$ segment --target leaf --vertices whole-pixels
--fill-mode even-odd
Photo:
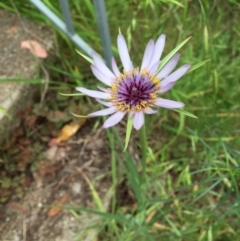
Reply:
[[[126,137],[125,142],[125,146],[123,152],[127,150],[125,149],[127,149],[130,137],[133,124],[133,117],[129,118],[128,119],[127,126]]]
[[[85,55],[76,49],[77,53],[83,57],[85,59],[92,64],[94,64],[94,61],[89,57]]]
[[[73,122],[69,124],[67,124],[61,129],[61,133],[60,134],[56,139],[56,144],[57,144],[63,141],[67,141],[69,139],[84,125],[86,121],[86,119],[82,119],[78,122]]]
[[[47,51],[43,48],[41,44],[36,41],[32,40],[25,40],[27,41],[22,41],[21,44],[21,48],[25,49],[29,49],[33,55],[35,55],[37,57],[42,58],[46,58],[48,56]]]
[[[198,68],[210,61],[212,59],[208,59],[203,61],[202,61],[194,65],[189,69],[187,73],[189,73]]]
[[[168,1],[179,6],[183,8],[185,8],[183,4],[176,0],[170,0]]]
[[[190,40],[191,36],[189,37],[176,46],[161,62],[158,68],[157,73],[161,70],[166,63],[172,58],[175,53],[177,53],[178,50]]]
[[[79,168],[76,169],[81,173],[81,174],[89,186],[89,188],[92,194],[93,199],[95,203],[99,210],[100,211],[104,212],[105,210],[104,206],[98,193],[94,187],[94,186],[90,180],[83,171]]]
[[[26,78],[12,78],[0,77],[0,82],[15,82],[19,83],[20,82],[32,84],[44,84],[45,82],[45,80],[43,79],[38,79],[28,78],[30,79]]]
[[[57,215],[62,209],[61,206],[64,205],[67,200],[67,194],[66,194],[59,200],[57,201],[52,205],[59,206],[61,207],[53,207],[49,210],[48,215],[48,217],[53,217]]]
[[[65,121],[66,122],[68,116],[65,112],[56,110],[51,110],[53,111],[48,111],[46,115],[47,120],[51,122],[56,122],[63,121],[63,122]]]
[[[23,214],[28,215],[29,213],[29,211],[27,210],[21,205],[15,202],[10,202],[12,201],[8,202],[8,206],[15,210],[16,211],[17,211]]]
[[[194,118],[198,119],[198,117],[193,114],[182,109],[171,109],[176,112],[181,113],[192,118]]]
[[[7,112],[5,108],[0,105],[0,112],[2,112],[4,116],[6,116],[10,121],[12,118]]]
[[[14,32],[18,29],[18,25],[16,24],[13,25],[13,26],[9,28],[6,32],[9,34],[13,33]]]

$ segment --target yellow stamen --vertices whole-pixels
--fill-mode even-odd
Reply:
[[[112,90],[114,91],[118,91],[118,87],[117,84],[112,84]]]
[[[144,76],[149,74],[148,70],[146,69],[142,69],[144,70],[141,70],[140,74]]]
[[[157,93],[151,93],[149,94],[151,98],[151,99],[155,99],[157,97],[156,94]]]

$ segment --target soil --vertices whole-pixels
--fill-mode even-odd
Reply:
[[[111,196],[106,195],[111,185],[111,181],[109,173],[110,167],[110,153],[107,140],[106,133],[102,128],[93,130],[94,121],[87,121],[74,136],[67,141],[55,145],[51,133],[58,131],[56,129],[48,133],[48,136],[44,135],[44,130],[48,129],[53,127],[52,122],[46,119],[39,121],[42,117],[32,114],[33,108],[27,108],[22,116],[22,125],[13,133],[12,138],[9,142],[2,145],[1,159],[4,163],[12,161],[16,167],[18,159],[20,163],[25,163],[25,167],[17,167],[11,171],[7,166],[1,163],[1,174],[10,180],[10,183],[14,183],[15,177],[19,176],[23,177],[23,182],[20,181],[14,185],[0,189],[2,198],[5,194],[6,201],[0,207],[0,240],[29,241],[54,241],[93,240],[97,233],[94,229],[82,231],[88,224],[93,222],[97,217],[79,211],[75,213],[75,216],[67,210],[49,207],[49,205],[61,205],[96,209],[89,186],[92,183],[107,210]],[[22,128],[27,128],[34,132],[34,135],[27,136],[26,132],[22,131]],[[36,148],[36,142],[43,147],[39,152]],[[29,119],[36,123],[30,128],[29,125]],[[15,146],[18,151],[14,151],[10,146]],[[34,161],[29,161],[33,158],[37,159]],[[7,156],[11,156],[10,160]],[[37,168],[33,167],[37,164]]]

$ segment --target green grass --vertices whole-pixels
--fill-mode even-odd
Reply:
[[[240,199],[239,189],[240,185],[240,140],[239,136],[240,126],[239,120],[240,114],[239,89],[240,36],[239,17],[240,4],[235,0],[217,1],[200,0],[193,1],[181,0],[183,1],[133,0],[127,1],[107,0],[106,4],[114,54],[120,63],[117,53],[116,42],[119,27],[127,39],[130,49],[132,59],[136,64],[140,63],[145,46],[150,37],[155,39],[162,33],[167,34],[167,41],[163,56],[167,55],[175,46],[188,37],[192,36],[191,40],[180,50],[181,57],[179,66],[184,63],[189,62],[193,65],[205,60],[210,59],[205,65],[188,74],[181,79],[172,90],[165,95],[166,98],[184,101],[186,105],[185,109],[199,117],[194,119],[175,112],[162,109],[159,114],[147,117],[147,134],[149,145],[147,160],[147,185],[140,185],[141,176],[133,158],[126,151],[124,155],[126,162],[123,163],[114,147],[113,140],[123,149],[123,145],[116,132],[108,133],[110,144],[113,169],[112,173],[114,186],[118,183],[116,171],[126,175],[127,182],[135,197],[135,205],[122,207],[116,206],[116,199],[113,197],[112,213],[96,212],[105,221],[103,226],[99,226],[101,241],[159,240],[210,241],[221,241],[240,240],[240,209],[239,205]],[[95,88],[98,83],[91,72],[88,63],[76,54],[74,45],[65,37],[58,32],[58,52],[63,61],[59,66],[47,69],[57,75],[61,71],[70,77],[72,86],[54,82],[50,88],[54,88],[62,92],[74,91],[74,85],[83,85],[87,87]],[[93,6],[90,0],[78,1],[71,1],[71,7],[76,30],[87,43],[101,53],[101,44],[97,29]],[[28,11],[26,5],[22,5],[20,1],[15,1],[16,7],[21,14],[38,21],[49,23],[37,10]],[[52,8],[55,12],[60,13],[56,3]],[[12,5],[6,4],[12,10]],[[92,104],[92,109],[98,109]],[[50,1],[43,1],[48,3],[50,7]]]

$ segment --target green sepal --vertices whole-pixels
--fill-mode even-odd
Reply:
[[[192,118],[194,118],[198,119],[198,117],[191,113],[185,110],[181,109],[172,109],[173,111],[183,114]]]
[[[92,64],[94,64],[94,61],[89,57],[85,55],[76,49],[76,52],[89,62]]]
[[[89,116],[83,115],[78,115],[74,113],[70,113],[74,116],[80,118],[89,118]]]
[[[127,149],[130,138],[131,133],[133,125],[133,117],[129,117],[131,118],[128,118],[127,126],[126,135],[125,142],[125,146],[123,152],[127,150],[125,149]]]
[[[72,93],[70,94],[60,93],[60,95],[65,96],[83,96],[86,94],[80,93]]]
[[[208,59],[203,61],[202,61],[194,65],[189,69],[187,73],[189,73],[198,68],[210,61],[212,59]]]
[[[158,68],[157,73],[161,70],[166,63],[172,58],[174,54],[176,54],[178,50],[190,40],[191,36],[189,37],[176,46],[165,58],[164,57],[160,64]]]

